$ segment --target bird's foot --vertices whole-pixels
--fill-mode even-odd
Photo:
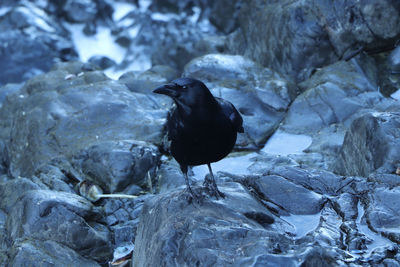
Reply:
[[[203,199],[202,195],[200,195],[194,192],[191,188],[187,188],[186,191],[186,197],[189,204],[193,203],[194,202],[198,204],[202,204],[203,200]]]
[[[213,196],[217,199],[221,198],[225,198],[225,194],[220,191],[217,186],[216,183],[211,181],[207,179],[206,178],[203,184],[208,195]]]

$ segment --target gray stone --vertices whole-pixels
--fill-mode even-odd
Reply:
[[[303,187],[295,184],[280,176],[272,175],[267,176],[249,177],[245,180],[251,188],[256,191],[261,198],[278,206],[283,210],[282,215],[286,212],[293,214],[315,214],[320,211],[325,200],[323,196],[318,194]]]
[[[148,186],[148,177],[152,177],[156,166],[160,156],[157,148],[153,145],[144,142],[123,140],[98,143],[80,152],[73,160],[74,165],[84,173],[89,176],[94,183],[99,185],[108,192],[120,192],[130,184],[133,183],[139,185]]]
[[[49,161],[61,155],[68,159],[79,154],[81,150],[107,142],[123,140],[139,140],[157,143],[161,143],[162,131],[167,110],[158,104],[155,97],[139,93],[132,93],[123,84],[110,80],[102,73],[94,71],[85,72],[85,65],[73,63],[57,65],[54,70],[44,75],[36,77],[25,84],[19,95],[11,95],[4,104],[0,115],[1,119],[1,126],[6,130],[1,133],[2,138],[6,139],[10,171],[15,177],[32,175],[39,167],[49,163]]]
[[[400,114],[386,112],[382,113],[376,112],[372,112],[354,120],[349,130],[346,134],[343,145],[335,165],[335,170],[344,175],[357,175],[365,177],[374,172],[383,173],[394,173],[399,164],[400,158],[400,145],[399,141],[400,133]]]
[[[400,243],[400,235],[397,230],[400,225],[400,215],[398,211],[400,207],[400,189],[396,187],[392,189],[382,188],[378,188],[370,194],[368,198],[369,204],[366,210],[366,216],[369,226],[375,231],[387,237],[396,243]]]
[[[36,190],[43,189],[38,185],[34,183],[30,180],[26,178],[18,178],[16,179],[12,179],[6,182],[0,184],[0,199],[3,199],[0,203],[0,208],[8,213],[11,212],[21,197],[27,192],[31,190]]]
[[[47,14],[40,8],[30,1],[18,1],[19,3],[8,12],[0,17],[0,69],[2,69],[2,74],[0,77],[0,84],[13,83],[18,83],[49,70],[56,60],[62,59],[67,60],[72,60],[77,59],[77,55],[68,34],[58,21]]]
[[[342,58],[350,58],[360,50],[378,50],[393,45],[400,35],[400,6],[397,0],[372,0],[365,2],[336,1],[332,2],[322,1],[290,1],[292,0],[265,2],[254,0],[245,2],[241,10],[239,22],[240,28],[232,35],[228,44],[230,51],[247,56],[266,66],[282,73],[288,74],[298,80],[304,80],[310,76],[314,69],[330,64]]]
[[[181,191],[158,195],[148,200],[144,205],[137,233],[133,258],[133,266],[161,266],[165,265],[172,266],[190,265],[213,266],[239,265],[242,259],[249,258],[254,260],[261,255],[274,253],[274,245],[278,241],[282,250],[288,250],[287,236],[278,233],[277,229],[281,227],[291,227],[279,218],[273,225],[274,216],[246,192],[243,187],[236,183],[227,183],[219,189],[227,195],[224,200],[216,201],[205,199],[201,205],[187,203],[187,193]],[[284,258],[275,262],[288,262]]]
[[[76,251],[88,258],[99,261],[109,259],[111,253],[110,232],[105,226],[94,220],[101,217],[99,210],[95,209],[90,202],[75,194],[45,190],[32,190],[26,192],[16,204],[11,211],[7,219],[6,226],[9,238],[14,242],[21,239],[51,240]]]
[[[391,52],[388,58],[390,68],[393,73],[400,73],[400,46],[398,46]]]
[[[210,16],[209,18],[211,23],[216,26],[216,28],[223,32],[223,33],[228,34],[235,30],[239,25],[238,18],[240,9],[242,5],[243,0],[228,1],[215,1],[211,7]]]
[[[64,13],[65,12],[67,20],[71,22],[77,22],[79,23],[88,22],[94,19],[97,12],[96,4],[94,1],[90,0],[67,0],[63,8]]]
[[[16,244],[10,252],[11,258],[9,266],[30,266],[34,267],[53,266],[65,266],[66,264],[71,266],[94,267],[102,266],[96,262],[83,257],[67,246],[61,245],[54,241],[48,240],[43,241],[33,240],[27,240]]]

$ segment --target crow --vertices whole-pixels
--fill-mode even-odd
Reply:
[[[221,160],[231,152],[235,144],[238,132],[243,133],[243,120],[241,116],[234,106],[230,102],[218,97],[214,97],[204,83],[198,80],[191,78],[180,78],[155,89],[154,93],[166,95],[172,98],[175,103],[175,107],[171,110],[170,115],[167,120],[167,127],[168,139],[170,142],[170,151],[172,155],[179,164],[181,170],[184,175],[187,188],[192,198],[198,199],[190,186],[187,172],[189,166],[194,166],[207,164],[211,179],[206,177],[203,184],[210,195],[224,198],[224,194],[218,190],[211,167],[211,163]]]

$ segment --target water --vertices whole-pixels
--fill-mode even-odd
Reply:
[[[261,151],[274,155],[280,155],[299,154],[304,152],[302,151],[312,144],[312,137],[305,135],[300,135],[290,134],[279,130],[272,135],[272,136]],[[248,168],[254,162],[250,160],[258,155],[255,152],[244,155],[235,156],[231,154],[230,157],[225,158],[218,162],[212,164],[212,169],[214,173],[221,171],[228,172],[237,175],[243,175],[250,174]],[[208,169],[206,165],[193,167],[194,178],[199,180],[204,178],[207,173],[208,175]]]
[[[237,156],[232,156],[225,158],[220,161],[211,164],[212,169],[214,174],[220,171],[231,173],[237,175],[243,175],[250,174],[248,167],[254,162],[250,160],[258,155],[256,153],[249,153],[249,154]],[[207,165],[199,165],[201,166],[196,166],[192,168],[194,174],[193,178],[197,180],[201,180],[209,173]]]
[[[367,258],[371,256],[371,254],[375,249],[387,247],[392,245],[392,242],[388,239],[384,237],[379,234],[372,231],[368,226],[363,219],[365,212],[364,206],[359,201],[357,205],[358,212],[358,216],[356,220],[357,227],[359,231],[372,241],[371,243],[366,243],[367,249],[368,250],[364,251],[353,251],[349,252],[354,256],[358,258],[361,254],[363,258]]]
[[[302,151],[310,146],[312,142],[312,138],[307,135],[297,135],[284,132],[278,129],[270,138],[262,150],[263,152],[275,155],[280,155],[299,154],[304,152]]]
[[[318,226],[320,222],[320,218],[321,214],[317,213],[318,214],[306,215],[299,215],[281,216],[281,220],[282,219],[292,225],[294,229],[293,234],[294,234],[296,238],[301,238],[305,236],[309,233],[315,230]]]
[[[80,58],[83,62],[87,62],[90,57],[97,55],[106,56],[111,59],[115,61],[117,64],[121,63],[124,58],[127,49],[120,46],[115,42],[110,29],[102,26],[97,27],[97,33],[92,36],[86,36],[83,32],[84,24],[69,24],[65,24],[65,25],[71,33],[74,44]]]
[[[397,100],[400,100],[400,89],[398,90],[392,94],[391,93],[391,97]]]

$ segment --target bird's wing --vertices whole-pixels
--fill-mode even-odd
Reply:
[[[243,120],[240,114],[234,106],[233,104],[228,101],[221,98],[215,97],[215,98],[222,109],[224,114],[228,117],[233,124],[237,132],[243,133],[244,132],[243,125]]]

